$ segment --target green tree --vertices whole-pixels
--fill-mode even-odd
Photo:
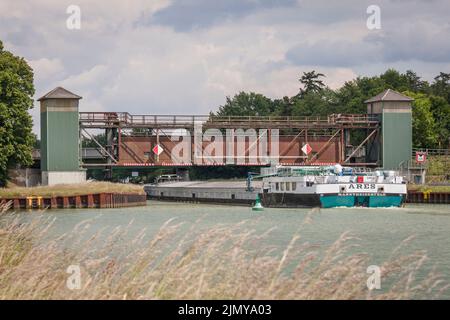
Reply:
[[[132,129],[132,133],[133,135],[142,136],[148,136],[152,135],[153,131],[153,129],[151,128],[134,128]]]
[[[428,93],[429,89],[429,85],[427,81],[422,81],[420,77],[413,71],[409,70],[404,74],[400,73],[393,69],[389,69],[379,76],[365,77],[359,77],[351,81],[346,82],[343,86],[335,91],[336,95],[337,103],[340,107],[343,113],[366,113],[366,108],[364,101],[374,96],[387,89],[392,89],[400,92],[407,91]]]
[[[274,115],[277,116],[291,116],[293,112],[293,108],[295,103],[294,100],[286,96],[285,96],[281,99],[276,99],[273,101],[274,109]]]
[[[404,76],[406,80],[408,86],[408,90],[415,92],[427,92],[429,89],[429,85],[427,81],[423,81],[415,72],[411,70],[407,70]]]
[[[248,93],[244,92],[241,92],[232,98],[228,97],[226,99],[226,105],[220,106],[216,116],[266,116],[271,114],[274,110],[274,106],[271,100],[261,94],[257,94],[252,92]]]
[[[413,121],[412,119],[413,135],[413,146],[419,148],[432,148],[437,147],[438,143],[438,135],[436,123],[431,109],[432,107],[432,103],[430,98],[428,95],[421,93],[415,93],[411,91],[405,91],[404,94],[414,99],[412,106],[412,113]]]
[[[98,144],[92,139],[87,137],[83,137],[82,140],[82,147],[85,148],[98,148]],[[106,140],[106,136],[104,133],[100,133],[100,134],[93,135],[93,137],[97,142],[103,146],[106,146],[107,142]]]
[[[325,88],[318,92],[311,91],[307,93],[302,95],[302,97],[294,100],[295,102],[293,108],[292,115],[297,116],[325,116],[332,113],[339,113],[338,108],[335,101],[335,93],[330,88]]]
[[[32,133],[32,118],[28,112],[33,106],[33,96],[35,91],[33,81],[33,72],[31,68],[24,59],[16,56],[5,50],[0,40],[0,186],[5,186],[7,179],[7,168],[16,165],[32,165],[32,151],[34,143],[34,137]]]
[[[449,104],[450,102],[450,73],[446,73],[440,72],[440,74],[434,78],[434,82],[431,86],[432,93],[435,95],[440,96],[446,99]]]
[[[436,127],[436,131],[438,136],[438,148],[448,148],[450,141],[450,104],[446,101],[444,97],[431,95],[430,98],[431,105],[430,109],[432,113],[435,120]]]
[[[407,82],[405,76],[398,72],[397,70],[393,69],[389,69],[384,72],[384,73],[380,75],[380,79],[384,82],[384,86],[399,91],[404,91],[408,89],[407,86]]]
[[[385,79],[382,79],[381,76],[374,76],[372,77],[359,77],[353,80],[345,82],[343,86],[335,91],[336,97],[336,105],[339,106],[337,113],[345,113],[349,114],[354,113],[358,114],[368,112],[364,101],[380,93],[389,87],[386,83]],[[390,82],[395,82],[396,76],[392,73],[385,78],[391,78]]]
[[[300,91],[299,95],[302,96],[308,93],[313,92],[317,93],[318,92],[325,88],[325,84],[323,82],[320,78],[325,77],[325,75],[321,73],[317,73],[315,72],[317,71],[313,70],[309,72],[304,72],[299,81],[303,86],[300,90]]]
[[[352,114],[355,113],[365,113],[367,109],[364,102],[368,97],[363,91],[357,80],[345,82],[343,86],[335,91],[336,101],[337,107],[336,113]]]

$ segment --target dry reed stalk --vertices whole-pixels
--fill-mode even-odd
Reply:
[[[149,241],[145,236],[145,229],[138,233],[133,239],[125,241],[131,225],[111,231],[104,230],[88,237],[89,221],[79,224],[73,231],[53,240],[43,241],[52,222],[41,217],[24,223],[12,216],[3,216],[0,225],[0,299],[410,299],[426,297],[438,297],[449,287],[433,269],[424,276],[417,275],[424,270],[425,253],[419,251],[402,257],[397,250],[382,266],[383,290],[369,292],[366,286],[369,257],[363,253],[349,254],[356,240],[348,234],[344,234],[327,249],[299,242],[301,230],[292,239],[284,250],[258,245],[268,234],[257,234],[249,221],[233,225],[218,225],[202,231],[197,230],[194,224],[188,232],[181,233],[182,226],[169,220]],[[66,268],[74,264],[80,265],[82,272],[81,290],[69,290],[66,285],[67,277]]]
[[[142,186],[130,184],[125,184],[105,182],[87,182],[89,183],[71,184],[64,184],[52,186],[43,186],[28,188],[22,187],[4,188],[0,188],[0,197],[7,198],[33,196],[69,196],[82,195],[94,193],[106,193],[110,192],[119,193],[134,193],[143,194],[145,193]]]

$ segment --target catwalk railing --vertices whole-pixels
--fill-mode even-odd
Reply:
[[[370,128],[375,127],[379,124],[379,120],[376,115],[360,114],[334,114],[326,116],[293,117],[277,116],[226,116],[204,115],[133,115],[126,112],[80,112],[80,124],[84,127],[100,128],[107,127],[137,128],[141,127],[152,128],[192,128],[196,125],[213,128],[277,128],[281,129],[286,128],[334,128],[338,127],[359,128]]]

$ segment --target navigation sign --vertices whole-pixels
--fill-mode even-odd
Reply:
[[[307,143],[301,148],[301,149],[304,154],[308,155],[312,150],[311,146]]]
[[[164,150],[158,143],[152,150],[153,152],[154,153],[159,156]]]
[[[422,163],[426,162],[426,152],[416,152],[416,162],[418,163]]]

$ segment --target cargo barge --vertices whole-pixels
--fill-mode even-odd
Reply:
[[[290,208],[307,207],[352,207],[356,206],[375,207],[381,207],[402,206],[405,201],[407,192],[406,182],[393,171],[384,171],[380,170],[363,172],[335,165],[336,166],[280,166],[262,169],[260,174],[249,174],[247,181],[223,181],[209,182],[191,181],[146,185],[144,189],[150,199],[176,201],[238,204],[253,204],[258,194],[264,207],[286,207]]]
[[[145,185],[144,189],[149,199],[157,200],[181,202],[206,203],[240,205],[250,205],[254,203],[257,195],[262,185],[261,181],[256,182],[256,189],[252,191],[247,190],[245,181],[238,181],[228,180],[226,181],[189,181],[169,182]]]

